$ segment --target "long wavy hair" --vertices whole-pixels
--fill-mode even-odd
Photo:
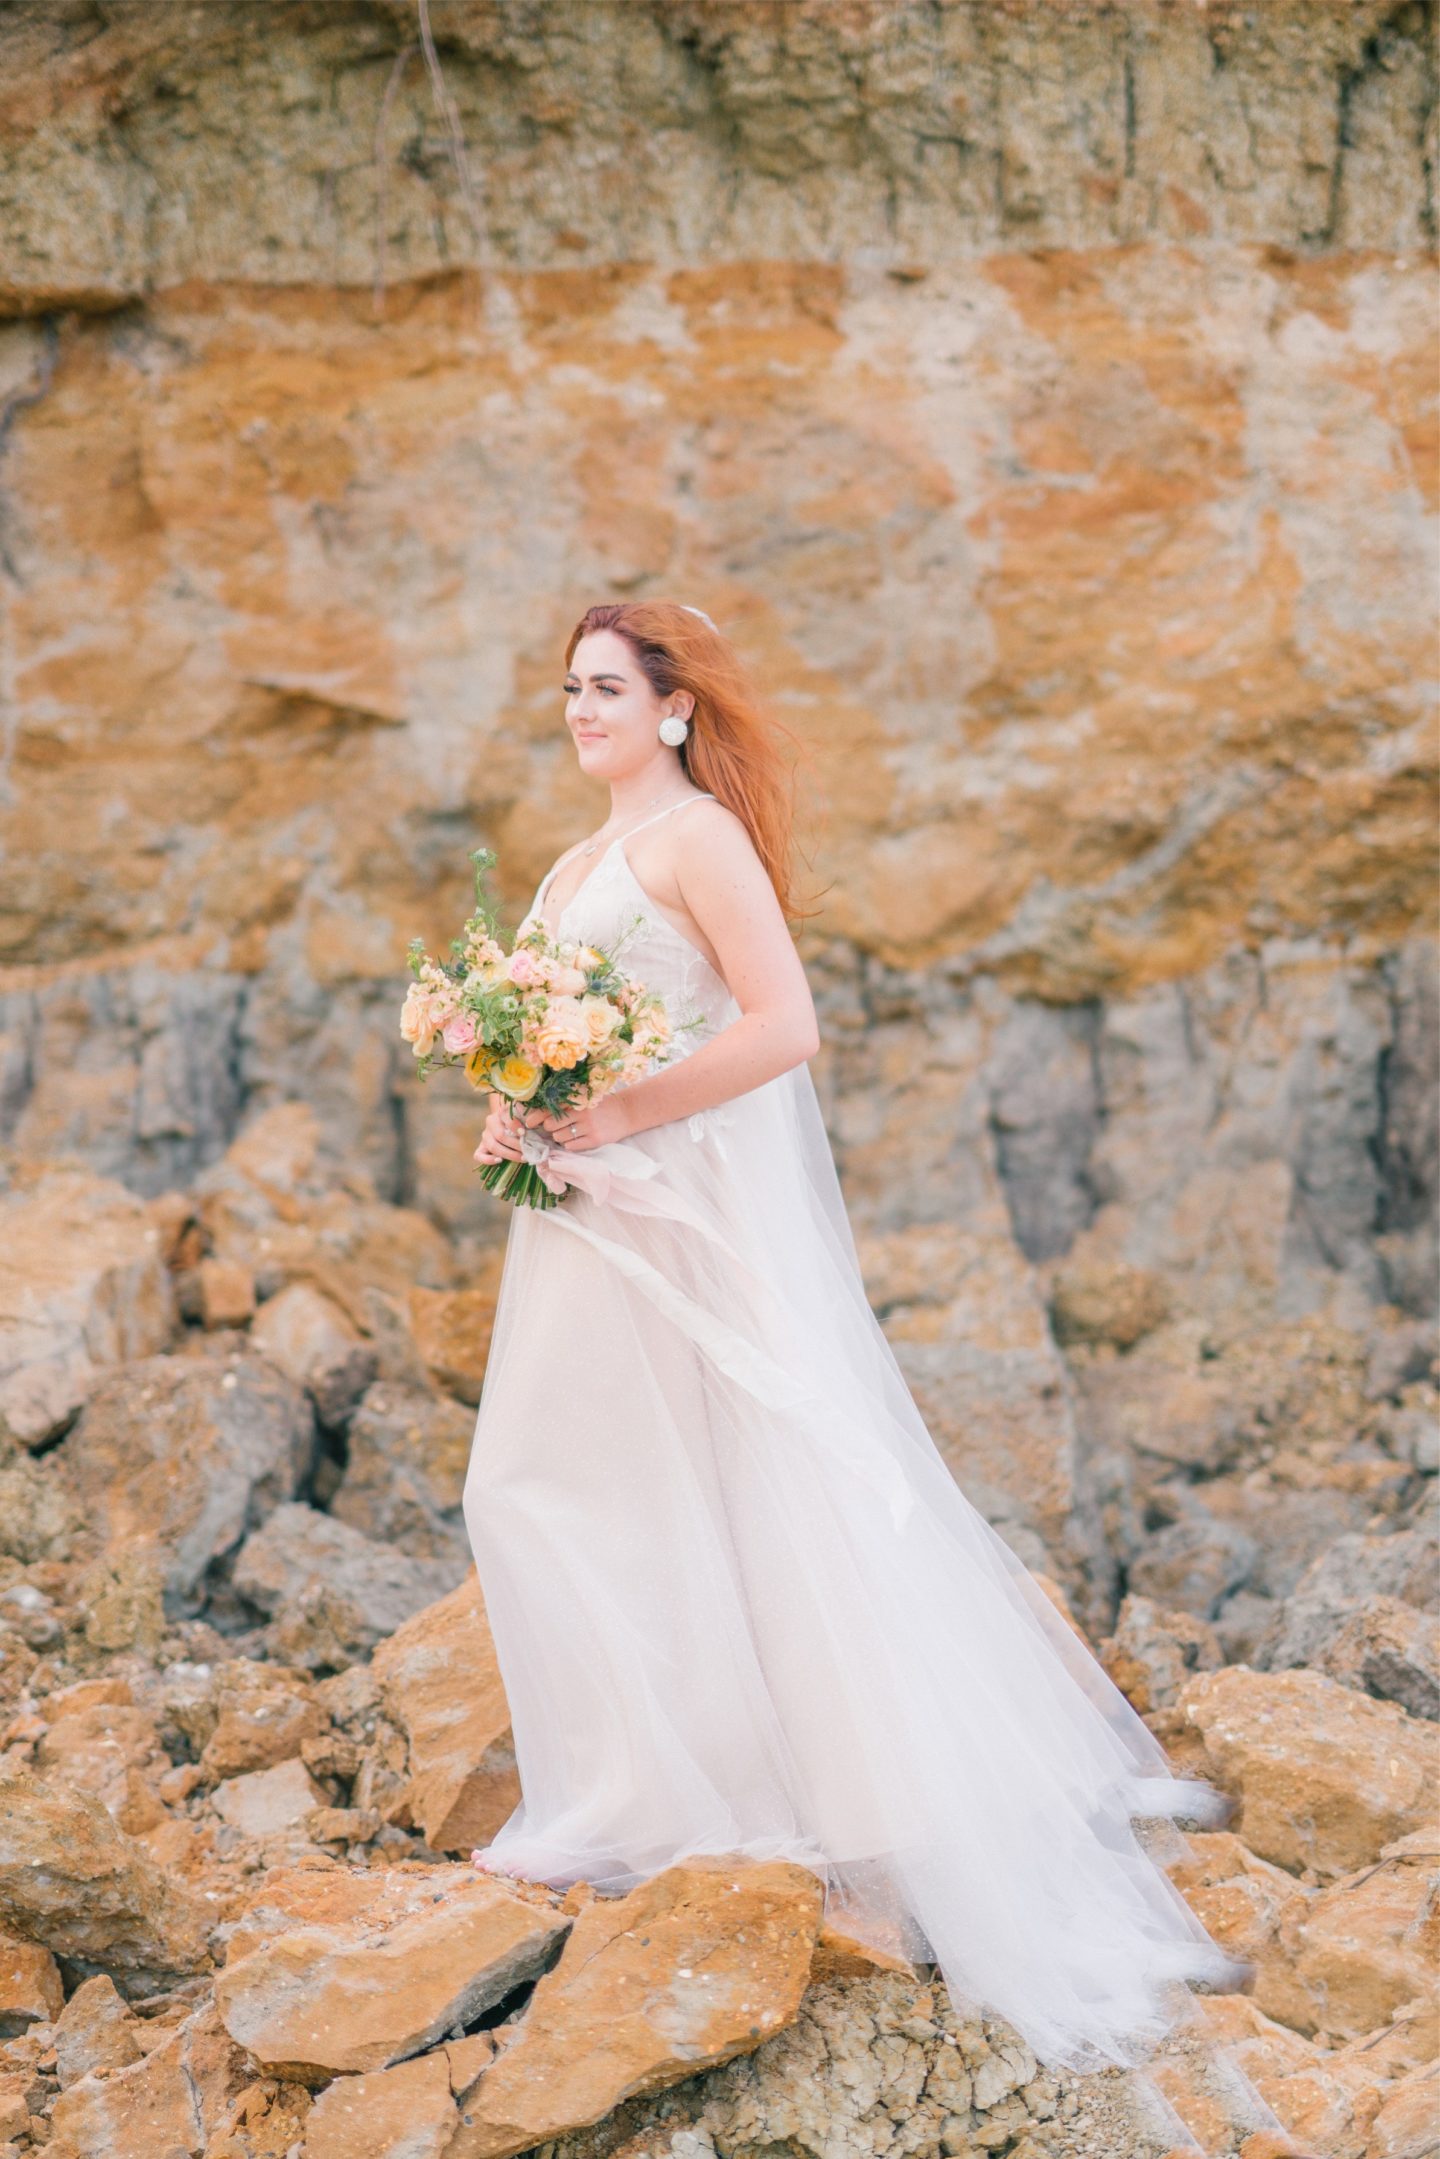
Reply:
[[[793,744],[801,761],[806,755],[804,744],[768,712],[732,644],[705,620],[678,602],[651,599],[595,604],[585,611],[565,647],[567,668],[582,637],[610,629],[626,641],[656,695],[663,698],[684,689],[696,699],[688,734],[677,753],[686,776],[697,786],[713,794],[742,820],[766,869],[787,920],[797,923],[820,911],[799,906],[795,872],[795,767],[781,754],[781,739]]]

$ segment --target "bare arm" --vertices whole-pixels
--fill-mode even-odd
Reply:
[[[605,1100],[630,1134],[687,1117],[761,1085],[814,1056],[819,1046],[818,1026],[808,982],[772,884],[742,822],[730,811],[683,812],[684,840],[676,851],[674,873],[686,908],[713,948],[742,1016],[692,1053],[612,1093]]]

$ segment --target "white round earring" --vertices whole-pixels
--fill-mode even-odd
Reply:
[[[680,715],[669,714],[660,722],[658,730],[659,739],[669,746],[678,746],[685,741],[689,730],[687,720]]]

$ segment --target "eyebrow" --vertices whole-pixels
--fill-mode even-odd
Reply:
[[[592,674],[588,679],[593,683],[609,680],[624,682],[627,678],[623,673],[614,671],[608,671],[596,674]],[[574,668],[567,670],[567,674],[572,676],[576,674]]]

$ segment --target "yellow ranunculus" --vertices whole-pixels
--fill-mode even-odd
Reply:
[[[466,1057],[464,1068],[466,1077],[473,1088],[488,1090],[492,1084],[492,1053],[484,1044],[478,1046]]]
[[[515,1100],[529,1100],[533,1095],[544,1077],[544,1068],[518,1055],[510,1055],[492,1069],[489,1085]]]

